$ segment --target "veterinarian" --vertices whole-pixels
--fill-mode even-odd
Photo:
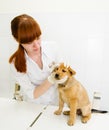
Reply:
[[[38,104],[48,104],[57,105],[58,101],[57,89],[55,85],[50,83],[48,80],[48,76],[50,75],[51,68],[50,70],[50,65],[55,62],[58,62],[58,58],[57,54],[54,49],[55,48],[51,48],[47,42],[42,42],[41,39],[41,35],[42,33],[39,25],[36,20],[32,17],[26,14],[22,14],[13,18],[11,22],[11,29],[12,35],[18,44],[18,48],[15,52],[10,58],[9,61],[11,68],[11,70],[15,79],[15,83],[16,82],[20,85],[21,89],[22,90],[20,90],[23,96],[23,100],[24,100],[37,103]]]

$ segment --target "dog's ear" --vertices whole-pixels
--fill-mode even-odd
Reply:
[[[71,76],[76,74],[76,73],[69,65],[68,70],[69,71]]]
[[[64,63],[62,61],[60,64],[61,67],[64,67]]]

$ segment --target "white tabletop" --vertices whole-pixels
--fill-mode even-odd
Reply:
[[[37,105],[32,103],[28,103],[23,101],[18,101],[11,99],[0,98],[0,130],[27,130],[27,129],[29,126],[33,121],[38,114],[39,114],[43,107],[42,105]]]
[[[43,109],[45,106],[35,104],[22,101],[18,101],[11,99],[0,98],[0,130],[27,130],[27,129],[32,123],[38,115],[42,112],[42,113],[38,119],[33,125],[31,128],[31,130],[41,130],[45,129],[50,130],[61,130],[59,129],[66,130],[94,130],[100,130],[109,129],[109,114],[101,114],[93,113],[91,118],[89,122],[85,124],[81,123],[80,116],[77,116],[76,122],[75,122],[74,126],[69,126],[67,125],[67,121],[69,117],[62,114],[60,115],[54,115],[54,112],[57,108],[57,106],[51,106],[49,105],[44,111]],[[65,107],[64,109],[66,109]]]
[[[54,111],[58,108],[53,106],[48,106],[47,108],[40,117],[38,121],[33,125],[32,130],[43,130],[45,128],[48,130],[100,130],[109,129],[109,114],[101,114],[93,113],[91,118],[89,122],[85,123],[86,124],[81,123],[80,116],[77,116],[76,122],[75,122],[74,126],[68,126],[67,124],[68,116],[62,114],[60,115],[56,115],[52,114],[54,113]]]

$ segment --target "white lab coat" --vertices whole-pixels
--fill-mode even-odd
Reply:
[[[43,65],[43,69],[41,70],[35,62],[25,53],[27,68],[27,73],[21,73],[17,72],[15,68],[13,62],[11,65],[11,70],[12,70],[15,81],[16,82],[21,86],[21,93],[23,96],[24,100],[34,102],[38,104],[48,104],[57,105],[58,103],[58,96],[57,87],[58,86],[54,85],[47,90],[43,95],[36,99],[33,98],[33,92],[36,86],[40,85],[50,74],[50,70],[49,65],[51,65],[52,62],[56,62],[57,64],[59,62],[57,50],[56,51],[55,47],[57,45],[52,42],[42,42],[41,47],[42,45],[42,57]]]

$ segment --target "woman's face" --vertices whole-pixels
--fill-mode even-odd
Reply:
[[[23,44],[22,45],[28,54],[34,53],[39,51],[41,46],[41,40],[42,39],[39,38],[35,39],[35,40],[31,42],[26,44],[27,43]]]

